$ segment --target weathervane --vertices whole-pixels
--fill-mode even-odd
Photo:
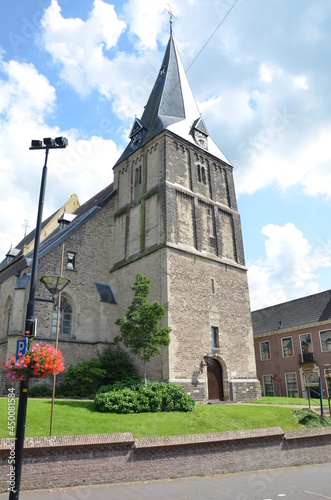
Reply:
[[[170,31],[170,34],[174,33],[173,32],[172,27],[173,19],[176,18],[173,13],[172,11],[172,7],[168,2],[167,7],[169,8],[164,10],[169,14]]]

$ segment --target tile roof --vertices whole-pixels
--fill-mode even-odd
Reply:
[[[282,329],[287,329],[321,322],[331,320],[331,290],[327,290],[319,293],[279,304],[252,312],[253,335],[257,335]]]

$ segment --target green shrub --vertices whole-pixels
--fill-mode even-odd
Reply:
[[[104,385],[108,385],[120,381],[124,381],[127,379],[137,378],[137,374],[136,369],[130,357],[127,352],[122,349],[119,345],[108,345],[98,356],[102,367],[106,373],[103,382]]]
[[[132,381],[137,382],[137,377],[136,370],[128,354],[117,345],[115,346],[109,346],[96,358],[92,358],[88,360],[79,362],[76,366],[70,365],[66,370],[63,377],[63,382],[58,385],[56,392],[56,397],[81,398],[93,398],[100,387],[116,383],[123,383],[124,386]]]
[[[292,412],[297,418],[299,423],[307,428],[315,428],[331,426],[330,418],[325,418],[309,409],[299,409]]]
[[[48,398],[52,396],[52,388],[47,384],[38,384],[40,385],[35,385],[29,388],[28,392],[28,396],[32,398]]]
[[[100,360],[97,358],[92,358],[89,360],[79,362],[76,366],[70,365],[69,366],[64,375],[64,380],[56,389],[56,395],[59,397],[82,398],[93,398],[98,389],[104,382],[106,371],[102,368]]]
[[[99,391],[94,401],[97,411],[103,412],[122,413],[162,412],[179,411],[192,411],[195,407],[195,402],[193,398],[187,394],[181,386],[175,384],[162,382],[149,382],[145,386],[142,381],[129,387],[120,387],[115,385],[111,386],[108,392]]]
[[[117,391],[125,388],[129,388],[135,390],[143,383],[142,380],[135,377],[126,377],[128,378],[112,383],[113,384],[104,385],[100,386],[96,394],[103,393],[115,390]]]

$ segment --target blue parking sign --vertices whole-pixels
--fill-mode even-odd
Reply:
[[[28,338],[26,337],[22,338],[17,340],[16,355],[16,360],[19,360],[20,357],[26,353],[28,344]]]

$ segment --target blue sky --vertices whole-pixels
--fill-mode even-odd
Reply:
[[[323,0],[268,0],[179,0],[171,5],[174,16],[174,36],[195,97],[211,136],[233,165],[243,232],[252,308],[256,309],[331,288],[331,238],[329,233],[331,200],[331,53],[331,6]],[[0,24],[0,173],[1,189],[0,214],[0,258],[23,237],[25,219],[32,230],[35,223],[44,153],[28,151],[31,139],[63,135],[68,137],[70,148],[50,153],[44,216],[50,215],[75,192],[82,203],[112,181],[112,167],[128,141],[128,134],[135,115],[141,116],[161,63],[169,34],[167,2],[158,0],[103,1],[99,0],[16,0],[3,6]],[[217,30],[204,48],[206,42],[218,26]],[[234,4],[232,10],[220,26],[223,19]]]

